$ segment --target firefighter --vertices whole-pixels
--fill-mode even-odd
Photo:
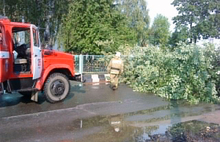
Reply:
[[[116,52],[116,54],[114,58],[112,58],[107,68],[107,70],[110,75],[110,84],[112,85],[110,85],[113,90],[116,90],[118,87],[118,80],[119,76],[123,73],[123,62],[120,57],[120,52]]]

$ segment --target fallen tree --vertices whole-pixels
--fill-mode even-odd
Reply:
[[[171,50],[164,48],[152,47],[154,46],[146,47],[125,47],[121,48],[121,52],[128,56],[124,56],[125,68],[124,77],[122,81],[131,86],[135,91],[144,92],[152,92],[162,97],[169,99],[184,99],[192,103],[205,102],[219,102],[218,94],[220,83],[219,79],[220,69],[219,64],[220,58],[218,50],[212,45],[207,45],[200,47],[196,45],[187,45],[182,43],[178,45],[175,49]]]

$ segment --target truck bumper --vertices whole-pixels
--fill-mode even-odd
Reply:
[[[81,83],[85,82],[81,79],[84,79],[82,78],[82,74],[78,74],[76,75],[69,80],[73,80],[79,82],[83,82]]]

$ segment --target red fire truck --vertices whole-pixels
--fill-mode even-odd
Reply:
[[[74,57],[70,54],[65,53],[56,51],[49,49],[42,49],[39,34],[38,28],[33,24],[25,23],[12,22],[6,17],[1,16],[0,19],[0,94],[18,92],[23,95],[31,95],[31,100],[36,101],[38,100],[38,93],[42,91],[46,99],[46,100],[52,103],[58,102],[64,100],[68,95],[70,91],[70,80],[76,79],[75,73],[74,62]]]

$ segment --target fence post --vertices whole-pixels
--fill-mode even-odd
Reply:
[[[79,72],[81,76],[81,83],[83,79],[83,77],[82,79],[83,67],[83,55],[81,53],[79,56]]]

